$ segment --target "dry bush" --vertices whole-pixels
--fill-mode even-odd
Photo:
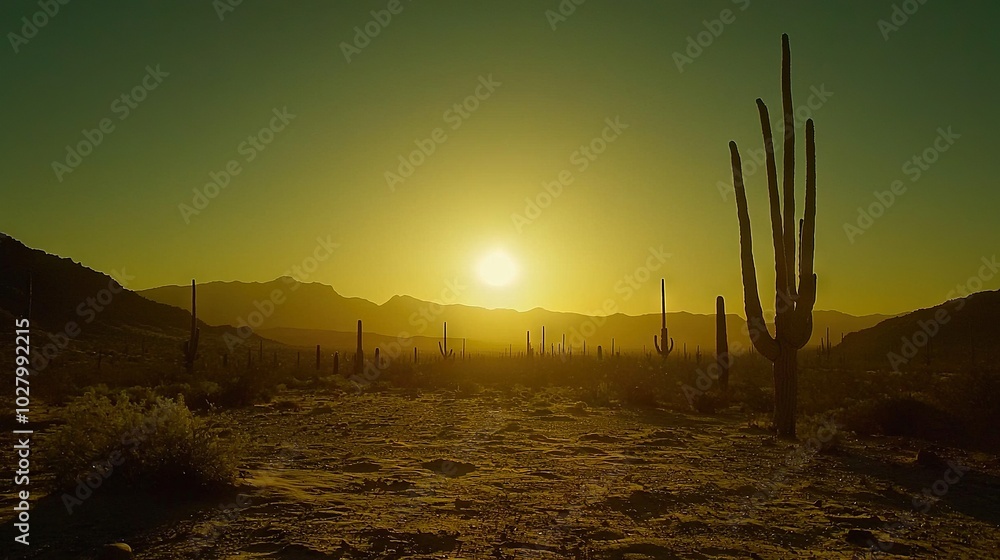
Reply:
[[[64,413],[67,421],[46,437],[44,462],[59,486],[75,486],[78,478],[98,473],[108,484],[129,487],[148,485],[155,487],[196,487],[231,483],[236,469],[235,452],[187,408],[182,398],[175,400],[159,397],[151,402],[136,403],[123,393],[114,398],[88,393],[70,404]]]

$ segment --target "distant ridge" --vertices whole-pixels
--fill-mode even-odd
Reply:
[[[31,277],[31,316],[33,332],[33,344],[46,345],[61,333],[74,341],[95,341],[108,337],[143,336],[172,345],[187,337],[190,327],[190,287],[186,287],[187,301],[182,306],[172,306],[150,300],[122,286],[119,281],[106,274],[92,270],[68,258],[63,258],[30,248],[10,236],[0,233],[0,316],[11,319],[25,314],[28,299],[28,278]],[[223,334],[230,330],[211,326],[199,320],[204,348],[221,343]],[[5,319],[1,328],[5,332],[13,329],[13,322]],[[127,271],[123,270],[121,282],[128,284]]]
[[[591,333],[586,342],[592,353],[598,344],[609,347],[614,336],[616,345],[630,352],[653,351],[653,335],[658,332],[660,317],[656,312],[637,316],[618,314],[607,317],[593,317],[576,313],[550,311],[538,308],[523,312],[506,309],[487,309],[460,304],[438,305],[405,295],[395,295],[381,306],[361,298],[343,297],[332,286],[316,283],[299,283],[290,278],[280,278],[270,282],[258,283],[234,282],[211,282],[199,285],[200,315],[209,324],[239,326],[247,325],[259,329],[286,329],[351,333],[355,331],[357,319],[363,319],[365,331],[390,337],[409,336],[440,338],[443,322],[449,322],[449,337],[475,339],[484,349],[497,350],[510,346],[513,352],[524,350],[526,331],[531,330],[532,344],[537,348],[541,343],[541,326],[546,326],[546,352],[558,346],[564,333],[568,344],[579,350],[585,333]],[[700,345],[704,356],[714,352],[715,316],[676,312],[667,314],[670,334],[675,340],[675,351],[682,353],[685,343],[692,358]],[[839,342],[841,335],[870,327],[890,316],[884,315],[853,316],[834,311],[816,311],[812,344],[818,345],[828,326],[832,342]],[[138,292],[143,296],[163,304],[186,306],[187,288],[183,286],[165,286]],[[747,349],[750,340],[742,335],[745,322],[739,315],[729,314],[727,320],[730,337]],[[655,309],[658,302],[650,302],[651,309]],[[288,338],[272,335],[287,342]],[[301,339],[301,331],[293,338]]]
[[[523,312],[506,309],[491,310],[467,305],[440,305],[399,294],[381,305],[356,297],[343,297],[333,287],[318,283],[301,283],[285,276],[269,282],[214,281],[198,285],[199,319],[203,325],[203,341],[220,346],[224,333],[234,333],[236,326],[251,326],[254,332],[290,344],[303,343],[311,337],[341,340],[355,332],[358,318],[364,320],[364,331],[392,340],[401,337],[423,337],[417,346],[434,342],[441,336],[442,322],[449,322],[449,339],[467,339],[471,350],[496,352],[509,347],[514,353],[524,350],[526,331],[531,330],[532,344],[537,350],[541,343],[541,326],[546,327],[546,352],[559,347],[563,334],[578,353],[585,333],[590,354],[600,345],[609,348],[613,337],[617,347],[627,352],[653,351],[652,338],[659,330],[659,313],[634,316],[618,314],[607,317],[592,317],[578,313],[556,312],[538,308]],[[82,338],[140,332],[179,339],[185,337],[189,326],[190,286],[166,286],[135,292],[124,289],[98,311],[87,302],[118,283],[110,277],[73,261],[30,248],[13,238],[0,233],[0,316],[11,318],[22,313],[27,301],[27,277],[33,275],[34,325],[50,331],[62,330],[70,320],[84,325]],[[668,314],[668,325],[679,355],[686,347],[691,358],[700,346],[703,357],[714,352],[715,316],[677,312]],[[853,316],[835,311],[815,311],[812,345],[818,345],[828,326],[833,343],[838,343],[842,334],[861,331],[890,318],[884,315]],[[733,350],[750,346],[743,333],[745,321],[736,314],[726,316]],[[730,302],[731,309],[741,304]]]

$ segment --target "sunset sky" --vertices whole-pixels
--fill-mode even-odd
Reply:
[[[6,43],[0,50],[3,173],[0,230],[33,247],[69,257],[101,271],[126,270],[133,289],[214,280],[268,281],[299,266],[298,279],[329,284],[345,295],[382,302],[396,294],[478,306],[592,312],[610,297],[629,315],[659,310],[659,277],[667,278],[668,308],[708,314],[721,293],[742,314],[738,231],[727,142],[737,140],[743,153],[763,301],[773,303],[773,268],[764,173],[751,174],[748,162],[762,145],[754,99],[761,96],[779,116],[780,34],[791,36],[795,104],[816,121],[818,158],[817,307],[856,314],[901,312],[938,303],[998,252],[1000,193],[995,176],[999,42],[995,30],[1000,4],[927,1],[895,31],[878,24],[893,17],[892,1],[793,2],[753,0],[585,2],[558,20],[559,1],[402,1],[386,26],[372,21],[393,2],[244,2],[220,14],[221,1],[69,2],[32,34],[23,21],[41,10],[37,1],[8,1],[0,9]],[[862,233],[844,231],[898,179],[906,190]],[[419,144],[434,147],[402,182],[389,177]],[[684,54],[706,27],[722,32],[680,69],[674,53]],[[228,169],[237,171],[205,206],[194,198]],[[803,190],[804,134],[800,128],[797,148],[799,213]],[[103,136],[89,155],[66,155],[88,137]],[[606,150],[589,158],[577,150],[599,138]],[[556,198],[542,188],[563,174],[568,180]],[[925,170],[910,160],[938,143]],[[366,25],[379,33],[366,45],[354,41]],[[442,296],[455,278],[462,287],[457,298]],[[527,201],[546,203],[536,216]],[[627,276],[649,279],[629,287]],[[998,275],[982,288],[1000,288]],[[322,256],[310,274],[310,256]]]

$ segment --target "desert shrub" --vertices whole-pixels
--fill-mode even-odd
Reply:
[[[610,407],[617,399],[611,384],[606,381],[600,381],[599,383],[585,386],[579,389],[579,399],[592,407]]]
[[[207,409],[214,405],[221,390],[220,386],[215,382],[203,380],[199,380],[188,383],[176,383],[158,386],[155,390],[155,394],[169,398],[182,397],[184,402],[192,409],[201,410]],[[154,399],[135,397],[142,394],[136,387],[127,391],[130,399],[136,402],[146,401],[150,402]]]
[[[1000,434],[995,429],[1000,421],[1000,372],[977,369],[955,374],[942,380],[935,392],[938,401],[944,409],[961,419],[963,424],[976,443],[992,448],[1000,448]]]
[[[300,411],[302,407],[300,403],[296,401],[287,399],[280,399],[282,400],[275,401],[272,406],[275,410],[282,411],[295,412]]]
[[[747,419],[747,428],[753,430],[774,431],[772,416],[769,414],[761,412],[751,412]]]
[[[755,413],[769,413],[773,411],[773,389],[770,387],[765,387],[744,383],[733,384],[731,389],[732,400],[741,403],[745,411]]]
[[[691,405],[696,412],[703,414],[714,414],[723,404],[723,399],[714,391],[696,393],[692,396]]]
[[[845,409],[842,414],[844,424],[846,428],[860,435],[879,435],[913,437],[927,440],[959,444],[965,439],[959,420],[952,415],[928,403],[911,396],[883,397],[861,401]]]
[[[835,451],[841,449],[842,437],[842,431],[831,414],[809,416],[799,420],[797,429],[798,437],[810,450],[822,453]]]
[[[214,400],[210,400],[212,404],[224,408],[233,408],[244,407],[263,402],[270,402],[276,393],[277,383],[253,370],[243,373],[223,378],[218,382],[219,390],[213,394]]]
[[[230,482],[235,472],[236,460],[233,450],[187,408],[182,397],[175,400],[159,397],[148,403],[136,403],[122,392],[114,398],[87,393],[70,404],[66,410],[67,423],[57,428],[48,437],[44,448],[48,450],[44,459],[58,486],[75,486],[81,478],[100,476],[104,484],[128,487],[147,484],[153,487],[183,487],[225,484]]]

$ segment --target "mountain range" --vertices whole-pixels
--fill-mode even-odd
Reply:
[[[613,337],[616,347],[628,352],[655,351],[653,335],[659,333],[660,313],[632,316],[621,314],[597,317],[574,313],[550,311],[538,308],[524,312],[502,309],[487,309],[457,304],[441,305],[406,296],[395,296],[380,306],[365,299],[341,296],[332,286],[316,283],[300,283],[286,276],[267,283],[213,282],[199,285],[199,316],[212,325],[248,326],[264,336],[289,343],[303,344],[308,337],[301,331],[327,331],[355,333],[357,319],[362,319],[364,331],[400,338],[417,337],[440,339],[447,321],[449,338],[466,339],[471,349],[498,351],[509,348],[515,353],[526,349],[527,330],[536,349],[541,343],[541,327],[546,327],[546,352],[557,349],[565,334],[567,347],[580,351],[585,338],[592,352],[598,344],[610,349]],[[667,324],[676,352],[683,353],[685,344],[689,354],[715,352],[715,316],[673,311],[667,315]],[[816,311],[813,344],[819,345],[819,336],[829,327],[832,337],[870,327],[887,318],[884,314],[857,317],[834,311]],[[142,296],[157,302],[181,307],[189,304],[190,286],[165,286],[139,292]],[[749,346],[749,338],[743,334],[745,321],[736,314],[727,314],[727,327],[732,345]],[[660,303],[650,302],[654,308]]]
[[[394,340],[406,339],[423,351],[436,352],[445,321],[448,325],[449,347],[459,352],[464,342],[468,352],[524,352],[528,330],[534,350],[539,349],[544,325],[546,352],[559,347],[564,334],[574,353],[580,352],[585,338],[590,354],[601,344],[609,352],[612,342],[624,352],[654,351],[652,336],[660,331],[659,312],[635,316],[620,314],[601,317],[539,309],[524,311],[482,308],[458,304],[444,305],[399,295],[380,305],[361,298],[341,296],[332,286],[284,277],[266,283],[210,282],[198,285],[198,316],[204,344],[219,345],[226,334],[244,333],[295,346],[323,345],[334,348],[353,349],[358,319],[363,321],[366,348],[389,345]],[[33,325],[51,333],[64,331],[70,322],[80,327],[80,337],[132,335],[178,340],[186,337],[190,326],[190,286],[166,286],[135,292],[118,286],[129,279],[123,270],[118,281],[73,261],[30,248],[0,233],[0,317],[8,327],[13,317],[23,315],[31,293]],[[899,316],[876,315],[854,316],[835,311],[815,311],[812,345],[817,347],[828,328],[835,351],[886,365],[895,351],[910,364],[925,359],[926,345],[920,332],[934,334],[930,343],[932,360],[955,361],[977,355],[981,361],[995,355],[1000,329],[1000,291],[982,293]],[[676,355],[714,352],[715,316],[673,311],[666,316]],[[731,312],[726,318],[731,350],[738,352],[749,347],[743,318]],[[908,338],[920,357],[909,356]],[[729,302],[729,308],[741,308],[742,302]],[[649,302],[654,310],[659,302]]]

